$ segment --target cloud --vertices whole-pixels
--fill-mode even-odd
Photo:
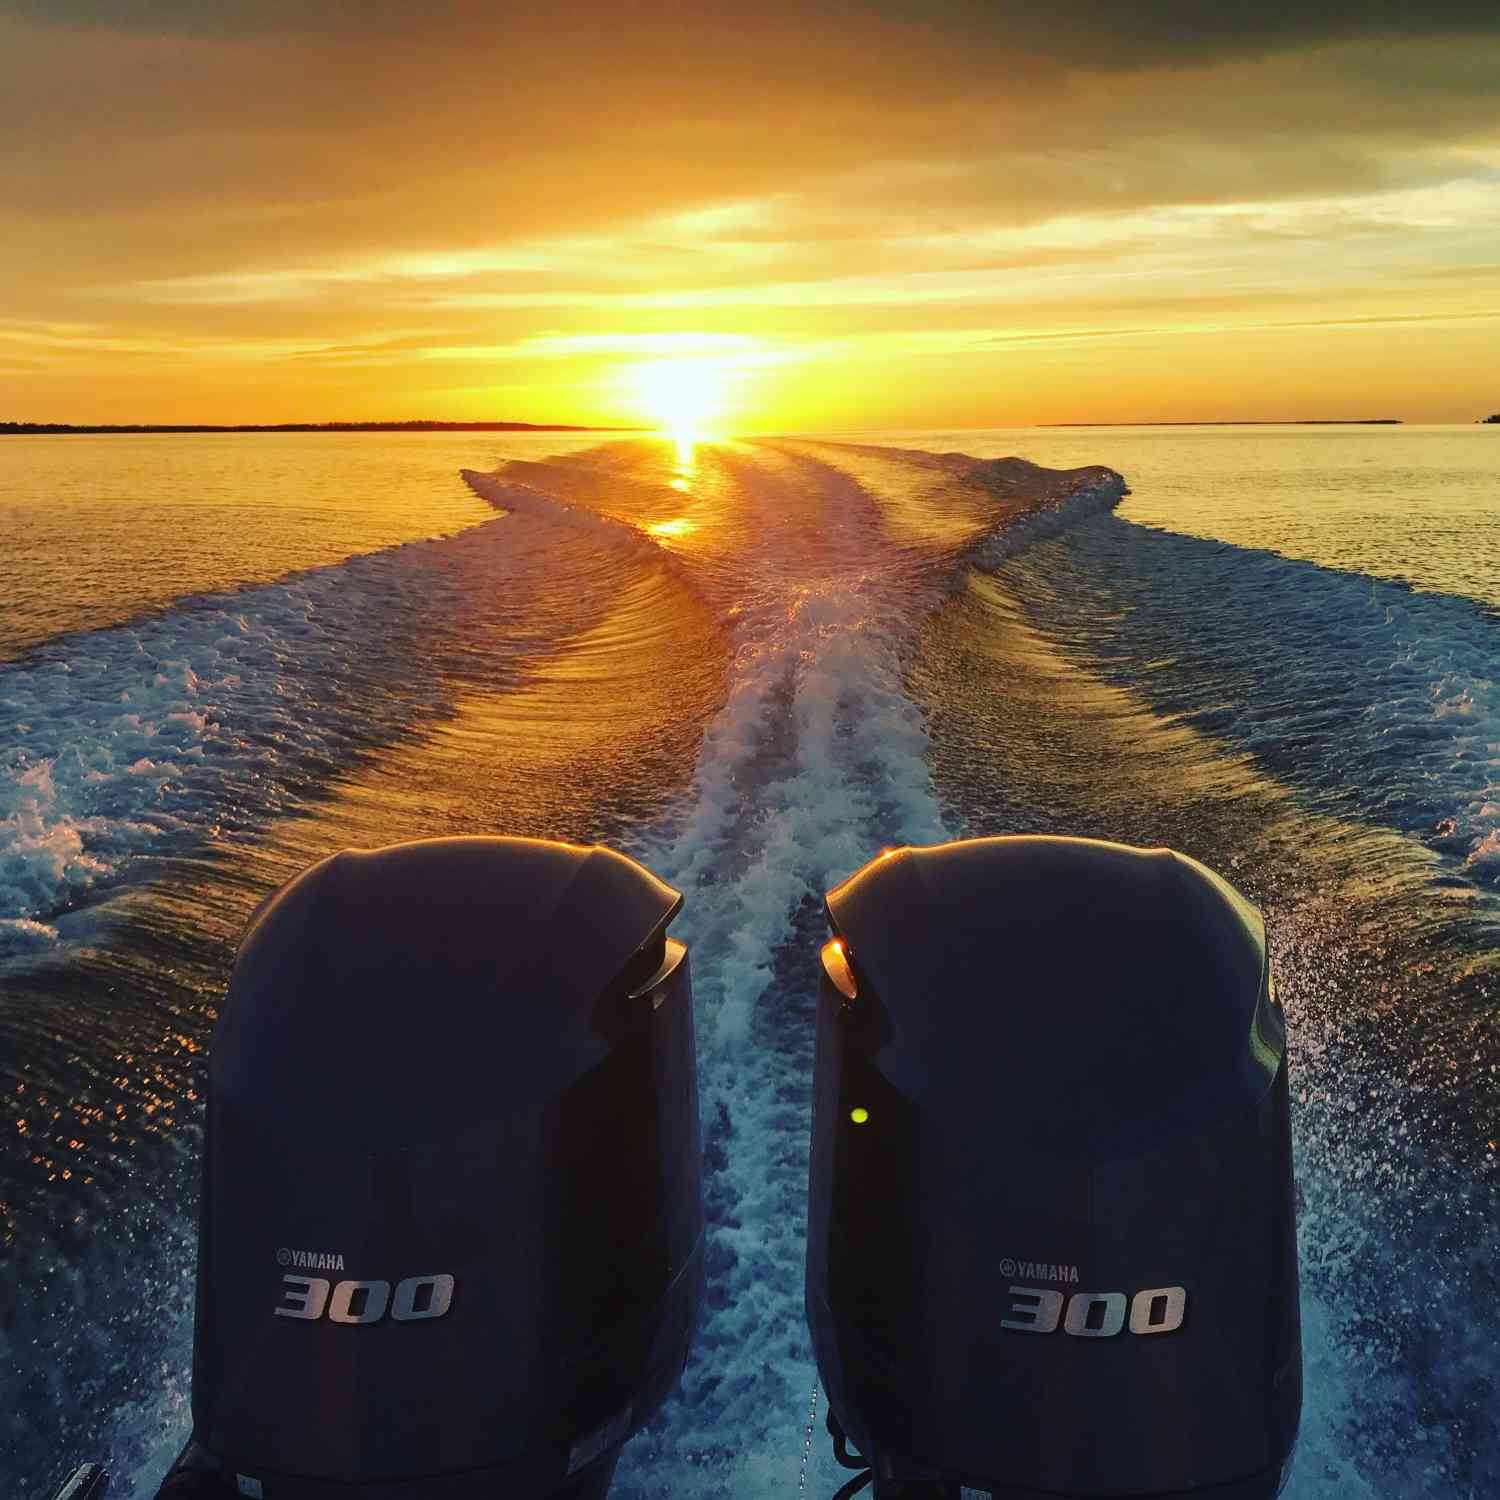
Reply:
[[[1500,319],[1500,309],[1454,313],[1398,313],[1336,318],[1316,318],[1273,321],[1216,322],[1203,324],[1179,321],[1168,326],[1054,330],[1044,332],[1003,334],[989,337],[985,342],[991,344],[1012,344],[1083,341],[1124,337],[1145,338],[1176,337],[1195,334],[1220,335],[1232,330],[1237,333],[1281,330],[1338,329]]]
[[[776,10],[711,45],[690,25],[660,36],[656,8],[622,8],[608,27],[567,6],[567,38],[552,37],[538,13],[446,29],[439,13],[408,34],[168,33],[0,21],[0,197],[32,265],[82,258],[93,226],[108,223],[112,262],[150,261],[159,277],[272,270],[347,257],[352,246],[413,254],[482,255],[519,238],[558,238],[657,217],[663,245],[732,247],[747,261],[794,216],[827,242],[898,223],[937,236],[975,219],[1014,224],[1063,212],[1396,186],[1402,176],[1430,178],[1437,157],[1458,143],[1494,143],[1500,133],[1492,102],[1500,41],[1367,41],[1267,57],[1251,49],[1188,69],[1175,59],[1120,71],[1107,55],[1070,63],[1051,53],[1027,61],[963,44],[962,20],[891,5],[861,28],[837,25],[840,11],[815,8],[797,29]],[[773,207],[759,223],[713,219],[738,203]]]
[[[1000,5],[984,0],[882,0],[880,11],[920,24],[930,32],[968,44],[1036,50],[1054,58],[1109,69],[1263,54],[1320,43],[1372,37],[1415,37],[1458,34],[1478,35],[1500,31],[1494,7],[1483,0],[1436,0],[1431,5],[1402,0],[1299,0],[1254,4],[1232,3],[1206,4],[1201,0],[1028,0]]]
[[[1251,54],[1327,41],[1374,36],[1422,36],[1494,32],[1498,25],[1494,7],[1483,0],[1308,0],[1302,3],[1206,5],[1200,0],[874,0],[822,0],[815,8],[789,0],[698,0],[689,8],[674,0],[578,0],[564,9],[539,8],[531,26],[510,11],[474,0],[429,0],[417,18],[404,0],[121,0],[3,0],[0,10],[36,22],[164,34],[251,36],[283,34],[333,37],[342,42],[497,26],[510,35],[570,42],[604,33],[627,50],[636,45],[716,46],[764,33],[788,44],[812,27],[840,31],[855,45],[894,40],[931,52],[1033,52],[1106,67]]]
[[[1318,290],[1352,319],[1410,304],[1409,285],[1433,277],[1435,315],[1491,305],[1500,143],[1492,80],[1500,74],[1500,11],[1460,4],[1237,7],[974,3],[630,4],[489,8],[434,0],[414,23],[410,6],[41,1],[0,6],[1,318],[86,325],[75,352],[241,366],[256,354],[312,372],[520,361],[538,368],[639,357],[650,339],[886,340],[890,349],[970,347],[988,336],[1062,345],[1191,319],[1211,288],[1295,320]]]

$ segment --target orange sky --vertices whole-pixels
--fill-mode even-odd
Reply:
[[[626,423],[685,409],[726,430],[1005,424],[1053,421],[1375,416],[1467,421],[1500,408],[1500,7],[1444,0],[1415,9],[1389,0],[1299,6],[1271,18],[1212,14],[1209,5],[961,0],[676,5],[579,3],[500,16],[467,0],[322,6],[247,0],[0,0],[0,420],[229,422],[404,417]]]

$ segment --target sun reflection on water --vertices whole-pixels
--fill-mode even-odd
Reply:
[[[696,429],[684,426],[673,428],[670,437],[674,451],[674,476],[671,482],[673,488],[683,491],[688,490],[697,471],[696,448],[702,438]]]

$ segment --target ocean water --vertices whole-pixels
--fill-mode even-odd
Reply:
[[[1500,431],[1336,428],[885,433],[699,444],[482,434],[10,439],[0,449],[0,503],[17,544],[0,615],[0,1200],[0,1472],[7,1494],[40,1497],[75,1460],[107,1457],[124,1494],[148,1496],[187,1432],[195,1202],[204,1057],[238,930],[262,895],[326,851],[434,833],[506,832],[614,842],[686,893],[675,931],[692,948],[711,1230],[709,1302],[680,1394],[626,1452],[613,1493],[625,1499],[829,1495],[843,1477],[808,1421],[815,1376],[800,1303],[815,960],[822,891],[886,845],[992,832],[1061,831],[1179,847],[1227,874],[1265,909],[1292,1036],[1307,1394],[1293,1497],[1481,1497],[1500,1493],[1500,684]],[[1001,497],[1010,453],[1053,467],[1109,465],[1131,486],[1123,504],[1098,474],[1043,523],[1007,524]]]

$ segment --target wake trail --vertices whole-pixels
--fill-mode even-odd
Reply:
[[[0,953],[45,953],[60,944],[59,918],[144,867],[148,860],[202,842],[254,836],[359,758],[405,738],[445,713],[472,683],[492,689],[523,677],[529,659],[587,628],[626,581],[632,558],[602,521],[550,507],[483,522],[454,537],[409,543],[256,586],[182,601],[170,610],[116,626],[57,638],[0,667],[0,714],[12,729],[0,751]]]
[[[801,1458],[809,1390],[815,1375],[802,1309],[815,969],[809,957],[822,924],[821,893],[889,843],[941,841],[947,831],[925,767],[926,725],[903,691],[903,646],[911,617],[911,571],[902,560],[881,565],[876,508],[858,486],[823,466],[759,454],[725,459],[719,477],[757,517],[758,545],[740,616],[727,702],[707,734],[685,825],[641,851],[648,864],[688,897],[678,926],[692,953],[709,1224],[709,1301],[678,1400],[626,1454],[617,1485],[621,1496],[770,1493],[790,1481]]]
[[[733,645],[724,705],[706,732],[684,815],[664,828],[644,830],[631,851],[687,897],[676,931],[692,949],[705,1165],[708,1288],[705,1314],[678,1397],[624,1454],[616,1491],[624,1497],[758,1495],[781,1492],[801,1463],[814,1362],[802,1312],[817,945],[824,929],[821,895],[888,845],[938,843],[951,835],[928,771],[928,724],[904,687],[916,625],[954,589],[970,556],[1044,536],[1117,503],[1124,483],[1106,469],[1059,476],[1014,459],[990,463],[887,452],[880,456],[779,442],[713,446],[694,465],[689,493],[666,488],[650,469],[531,465],[470,484],[497,505],[582,510],[590,523],[657,535],[693,588],[730,623]],[[820,1444],[808,1477],[815,1493],[833,1489],[839,1477]]]

